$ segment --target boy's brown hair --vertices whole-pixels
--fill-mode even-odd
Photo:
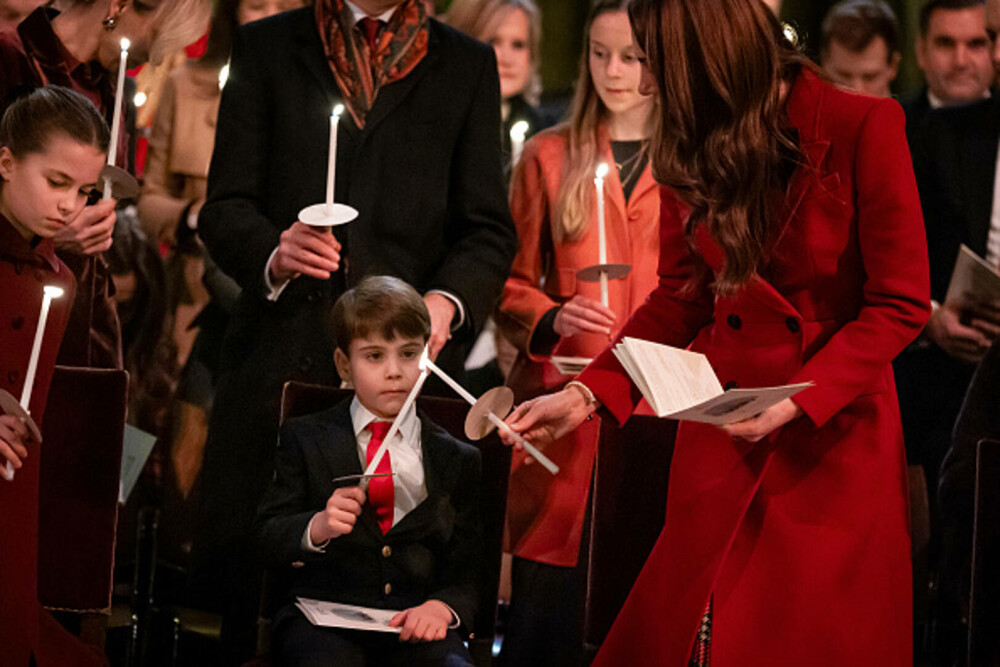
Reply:
[[[426,342],[430,337],[431,325],[429,313],[423,300],[416,290],[404,281],[390,276],[370,276],[363,279],[358,285],[344,293],[333,307],[331,328],[337,347],[349,356],[351,342],[357,338],[364,338],[374,333],[380,334],[387,340],[393,340],[397,335],[406,338],[421,338]]]

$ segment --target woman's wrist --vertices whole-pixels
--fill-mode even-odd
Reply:
[[[590,415],[600,407],[600,402],[593,393],[591,389],[581,382],[577,380],[573,380],[565,385],[565,389],[575,390],[583,399],[585,407]]]

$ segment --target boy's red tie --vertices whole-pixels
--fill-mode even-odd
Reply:
[[[376,511],[380,528],[385,535],[392,527],[394,511],[394,485],[392,476],[370,478],[368,486],[368,501]],[[366,450],[366,461],[370,464],[391,426],[389,422],[375,422],[369,424],[367,428],[373,434]],[[392,471],[388,448],[374,473],[391,473]]]

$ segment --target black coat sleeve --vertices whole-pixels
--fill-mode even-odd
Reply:
[[[509,273],[517,247],[516,231],[510,215],[502,169],[501,143],[499,130],[501,126],[499,84],[495,56],[491,49],[484,53],[475,91],[457,143],[451,173],[448,228],[450,250],[431,280],[429,287],[447,290],[460,298],[465,306],[468,323],[477,330],[485,323]]]
[[[262,79],[264,70],[259,58],[262,52],[248,43],[246,30],[238,30],[234,42],[229,76],[221,100],[214,149],[209,172],[207,198],[199,216],[199,233],[215,262],[245,290],[263,295],[265,289],[264,274],[268,259],[279,243],[280,229],[266,217],[262,198],[266,188],[269,124],[267,89]]]

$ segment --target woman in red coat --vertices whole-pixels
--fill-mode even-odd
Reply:
[[[595,358],[656,285],[661,197],[649,167],[648,152],[656,106],[655,96],[638,92],[641,70],[624,0],[602,0],[594,6],[586,24],[584,54],[568,121],[529,140],[512,179],[511,209],[521,243],[502,296],[497,319],[502,334],[518,349],[518,356],[507,381],[519,402],[560,387],[575,376],[562,374],[552,357]],[[505,632],[501,663],[515,665],[579,665],[582,642],[582,611],[585,601],[585,582],[577,569],[597,445],[598,425],[596,421],[547,446],[545,451],[561,468],[556,477],[516,453],[511,470],[507,522],[508,549],[514,556],[510,615]],[[604,183],[607,262],[632,266],[626,278],[608,281],[608,307],[602,306],[600,283],[579,281],[577,273],[599,262],[599,230],[594,173],[599,164],[613,165]],[[669,206],[667,214],[675,225],[681,221]]]
[[[659,285],[621,333],[706,353],[722,383],[750,387],[809,381],[816,385],[746,421],[723,428],[683,421],[677,434],[664,530],[594,663],[687,665],[691,658],[720,667],[752,665],[911,665],[911,598],[905,461],[890,361],[919,333],[929,313],[927,255],[901,111],[896,102],[846,93],[824,82],[782,37],[779,24],[757,0],[637,0],[630,12],[648,58],[645,85],[659,90],[664,117],[652,153],[654,175],[692,209],[685,225],[661,225]],[[509,420],[530,439],[558,436],[578,425],[600,404],[619,422],[627,420],[640,394],[608,350],[579,377],[581,384],[522,405]]]

